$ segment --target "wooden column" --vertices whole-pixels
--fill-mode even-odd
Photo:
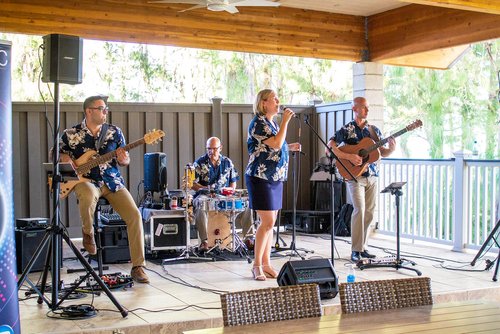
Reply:
[[[383,86],[383,65],[379,63],[369,62],[361,62],[353,64],[353,98],[356,97],[361,96],[366,98],[370,106],[370,110],[368,118],[370,122],[378,127],[382,130],[384,121],[383,116],[384,97]]]

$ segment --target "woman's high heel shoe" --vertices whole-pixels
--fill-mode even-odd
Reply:
[[[262,267],[262,271],[263,271],[266,277],[271,278],[277,278],[278,274],[278,273],[272,266],[268,265],[263,265]]]
[[[253,276],[255,280],[260,281],[265,281],[266,279],[266,277],[263,272],[261,266],[254,266],[251,271],[252,271]]]

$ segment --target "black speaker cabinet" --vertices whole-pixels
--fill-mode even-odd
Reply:
[[[102,258],[104,264],[109,264],[129,262],[131,260],[129,248],[129,242],[128,237],[127,228],[125,224],[121,225],[112,225],[100,224],[100,234],[102,249]],[[93,258],[97,258],[94,255]]]
[[[82,81],[82,67],[83,45],[83,41],[80,37],[67,35],[55,34],[51,34],[43,37],[44,50],[42,76],[42,81],[45,82],[64,83],[69,84],[80,84]]]
[[[167,158],[166,153],[156,152],[154,153],[146,153],[144,156],[144,191],[160,192],[165,190],[167,186]]]
[[[20,274],[22,273],[33,256],[36,249],[39,245],[45,233],[45,229],[39,229],[23,230],[15,229],[16,248],[17,268],[17,273]],[[31,272],[42,271],[44,267],[47,254],[47,243],[40,254],[32,267]]]
[[[333,298],[337,295],[339,290],[338,285],[338,278],[330,260],[328,259],[308,259],[310,260],[294,261],[290,261],[284,264],[279,273],[277,280],[279,286],[297,285],[302,284],[315,283],[319,285],[320,291],[320,297],[323,299]]]
[[[176,250],[186,247],[190,241],[190,230],[186,227],[190,224],[185,220],[184,210],[158,210],[162,213],[157,215],[152,215],[149,219],[145,221],[144,229],[145,233],[145,243],[146,253],[150,254],[157,251],[166,250]]]

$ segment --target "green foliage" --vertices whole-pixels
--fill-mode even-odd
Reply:
[[[497,136],[497,127],[499,107],[496,95],[499,83],[495,78],[499,68],[500,40],[490,42],[480,43],[472,46],[468,53],[451,69],[444,71],[386,66],[385,72],[385,85],[384,90],[387,103],[387,113],[386,118],[389,130],[399,128],[402,123],[406,124],[417,118],[421,118],[424,123],[424,138],[429,144],[427,157],[436,158],[450,157],[454,151],[463,150],[472,150],[472,146],[475,140],[479,143],[482,156],[489,159],[500,157],[499,144]],[[400,142],[404,153],[411,155],[411,148],[408,142],[409,138],[402,137]]]

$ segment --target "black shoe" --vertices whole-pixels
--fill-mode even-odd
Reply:
[[[376,258],[376,256],[372,254],[368,253],[369,252],[365,250],[362,252],[360,252],[361,257],[366,258]]]
[[[351,261],[353,262],[357,262],[360,261],[360,252],[354,251],[352,251],[351,257]]]

